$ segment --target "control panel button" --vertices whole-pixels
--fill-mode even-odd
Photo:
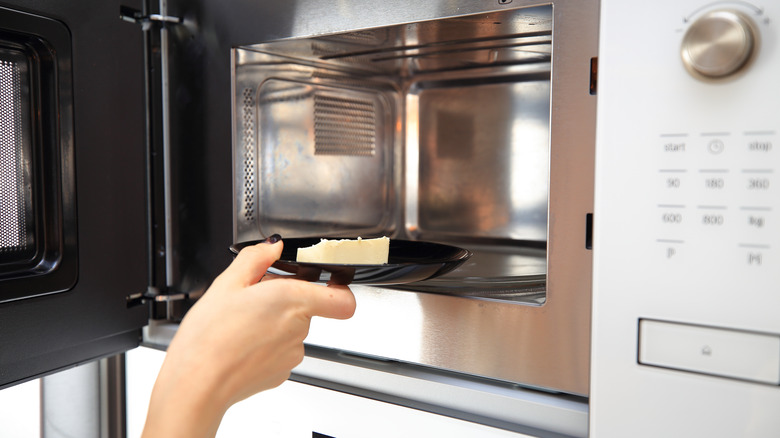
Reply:
[[[752,381],[776,385],[780,385],[780,335],[757,333],[719,328],[642,319],[639,322],[639,360],[640,364]]]
[[[693,22],[690,26],[683,39],[681,53],[684,65],[694,76],[715,79],[725,78],[736,73],[746,66],[748,62],[754,54],[757,45],[755,28],[751,19],[737,11],[727,10],[716,10],[708,13]]]

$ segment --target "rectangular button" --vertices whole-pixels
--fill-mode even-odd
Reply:
[[[727,329],[640,319],[639,324],[639,364],[649,365],[771,384],[780,386],[780,335],[746,332]]]

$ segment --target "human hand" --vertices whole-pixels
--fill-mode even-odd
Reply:
[[[222,417],[229,406],[255,393],[278,386],[288,378],[292,369],[304,358],[303,341],[308,333],[311,318],[315,316],[343,319],[351,317],[355,310],[355,298],[346,286],[325,286],[298,280],[269,277],[263,278],[267,269],[281,254],[283,242],[260,244],[244,248],[229,267],[218,276],[207,291],[186,315],[171,343],[154,388],[143,436],[147,438],[159,436],[214,436]]]

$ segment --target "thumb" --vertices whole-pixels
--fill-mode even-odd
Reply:
[[[350,289],[346,286],[327,285],[329,286],[320,286],[314,289],[309,289],[311,292],[308,297],[309,312],[310,316],[318,316],[337,319],[349,319],[355,313],[356,307],[356,300],[354,295]]]
[[[283,243],[278,235],[273,235],[264,241],[255,245],[243,248],[221,276],[238,286],[242,287],[251,285],[260,281],[265,274],[267,270],[281,255],[283,247]]]

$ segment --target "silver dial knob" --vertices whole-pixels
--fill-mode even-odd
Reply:
[[[716,10],[707,13],[691,24],[683,39],[681,52],[684,65],[695,76],[713,79],[725,78],[738,72],[746,66],[754,54],[757,44],[756,30],[751,19],[739,12],[731,10]]]

